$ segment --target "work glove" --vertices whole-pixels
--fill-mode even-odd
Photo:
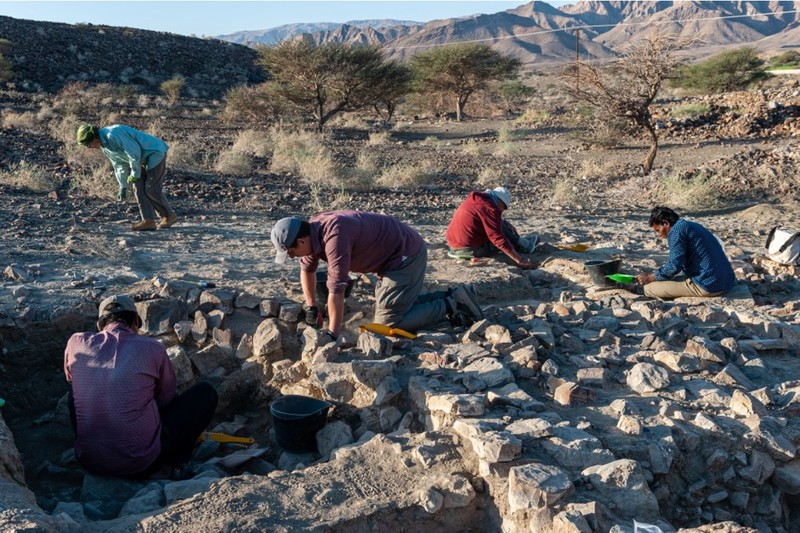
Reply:
[[[324,321],[323,313],[317,306],[313,306],[303,305],[303,310],[305,313],[305,322],[316,329],[321,329]]]
[[[124,187],[120,186],[116,197],[118,202],[124,202],[127,192],[128,189]]]
[[[127,183],[130,184],[132,184],[138,181],[138,178],[133,174],[131,174],[127,179]]]

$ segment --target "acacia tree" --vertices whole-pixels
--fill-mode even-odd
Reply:
[[[269,73],[278,95],[302,110],[313,115],[321,132],[326,122],[339,113],[376,105],[379,100],[392,101],[392,112],[396,103],[397,94],[387,90],[384,80],[396,76],[396,72],[400,67],[399,63],[387,61],[376,46],[355,46],[332,43],[317,45],[309,40],[287,41],[273,47],[258,47],[259,62]]]
[[[384,72],[381,76],[375,89],[376,99],[373,104],[373,106],[377,114],[382,117],[382,108],[386,109],[386,122],[391,121],[397,106],[404,96],[410,92],[413,75],[410,69],[396,61],[392,60],[387,62]]]
[[[588,104],[603,112],[625,119],[644,131],[649,138],[650,148],[643,164],[643,173],[650,174],[658,149],[658,136],[655,123],[650,108],[662,85],[681,64],[676,52],[686,49],[696,41],[681,39],[662,33],[657,33],[629,45],[625,51],[609,65],[602,68],[580,61],[563,73],[563,81],[569,93],[580,102]]]
[[[449,94],[456,98],[456,117],[459,122],[462,118],[464,107],[472,95],[487,88],[490,82],[515,78],[521,65],[520,61],[493,50],[485,44],[473,43],[463,43],[432,49],[414,56],[410,62],[414,73],[416,90],[420,92],[435,92]]]

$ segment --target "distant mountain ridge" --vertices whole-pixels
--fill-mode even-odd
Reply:
[[[263,30],[240,31],[225,35],[220,35],[215,38],[237,44],[250,45],[262,44],[273,45],[286,39],[290,39],[303,34],[313,35],[318,33],[335,31],[344,26],[365,30],[388,27],[399,28],[410,26],[419,26],[423,23],[411,21],[388,19],[372,19],[368,20],[358,20],[341,23],[320,22],[316,23],[299,23],[283,25]]]
[[[541,1],[534,1],[506,11],[420,23],[389,21],[367,21],[337,25],[282,25],[282,38],[278,39],[275,32],[273,45],[284,39],[306,38],[318,44],[332,42],[354,44],[371,44],[383,46],[391,57],[402,59],[433,46],[466,41],[486,42],[498,51],[519,58],[525,65],[572,60],[576,53],[575,28],[581,27],[579,43],[581,56],[590,59],[609,58],[625,43],[638,40],[659,28],[681,37],[697,38],[709,47],[748,43],[766,49],[800,47],[796,37],[800,20],[800,0],[735,0],[723,2],[703,0],[684,1],[610,0],[581,0],[576,3],[558,8]],[[239,32],[219,39],[228,40],[246,33],[252,34],[257,32]],[[275,29],[260,32],[265,35]]]

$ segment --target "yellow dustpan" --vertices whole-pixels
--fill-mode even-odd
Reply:
[[[583,252],[587,251],[590,247],[587,243],[576,243],[574,244],[560,244],[556,245],[558,249],[576,252]]]
[[[404,330],[397,328],[392,328],[388,326],[376,323],[367,323],[359,327],[360,332],[368,331],[388,336],[397,336],[407,338],[412,340],[416,339],[417,336]]]

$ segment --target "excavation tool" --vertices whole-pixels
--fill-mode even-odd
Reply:
[[[233,436],[221,433],[211,432],[203,432],[197,440],[200,441],[208,440],[223,443],[251,444],[255,443],[255,439],[248,437],[241,437]]]
[[[625,274],[619,273],[608,275],[606,277],[614,281],[621,283],[630,283],[634,281],[635,277],[634,275]]]
[[[416,339],[417,336],[404,330],[398,328],[394,328],[384,325],[376,323],[367,323],[359,327],[360,332],[368,331],[387,336],[404,337],[412,340]]]

